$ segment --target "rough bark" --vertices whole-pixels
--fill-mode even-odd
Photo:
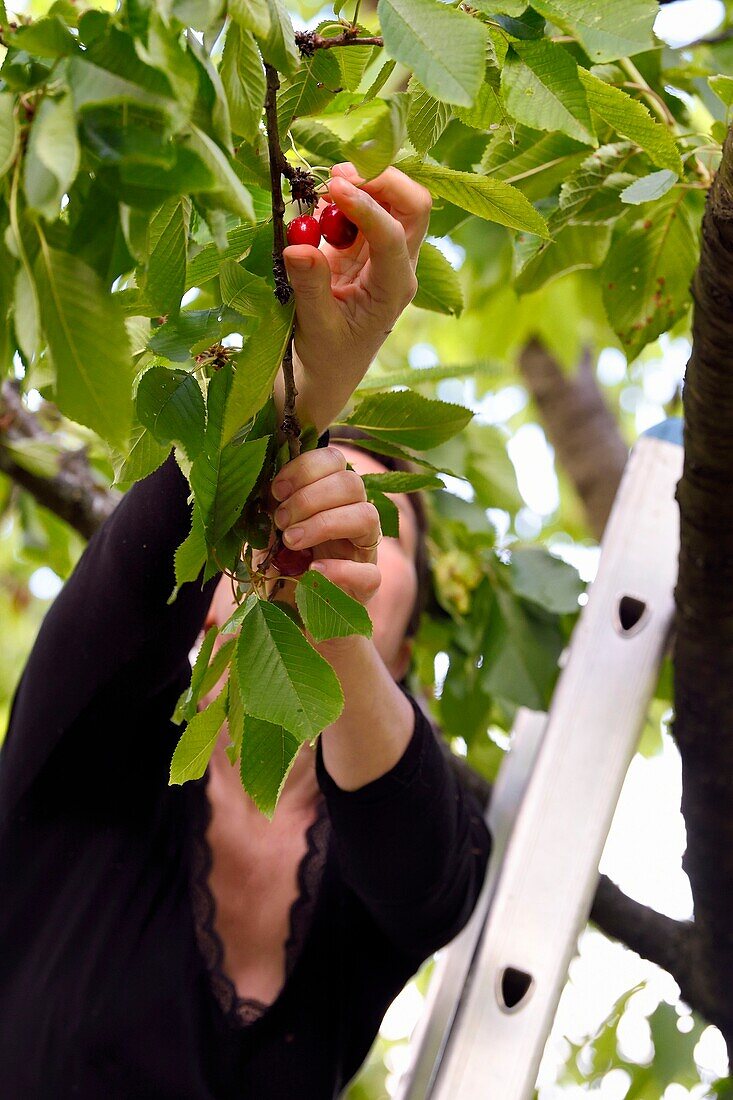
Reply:
[[[628,455],[628,448],[621,435],[615,419],[605,402],[595,376],[592,356],[585,350],[576,374],[566,374],[540,341],[534,338],[528,342],[520,354],[519,363],[521,375],[538,407],[548,439],[555,451],[559,465],[564,469],[583,503],[589,526],[596,538],[600,540],[610,513]]]
[[[674,654],[675,735],[682,759],[682,807],[687,829],[687,849],[682,863],[691,883],[698,942],[698,967],[712,1003],[708,1018],[719,1027],[733,1056],[733,727],[733,130],[728,132],[719,169],[708,194],[703,221],[700,262],[692,282],[693,312],[693,348],[686,372],[683,394],[685,459],[683,473],[675,494],[680,507],[681,543],[676,599],[676,631]]]
[[[25,468],[2,441],[8,444],[29,439],[44,442],[53,442],[53,437],[42,428],[38,420],[24,406],[17,388],[12,382],[7,381],[3,383],[0,399],[0,471],[12,478],[15,483],[30,493],[42,505],[57,515],[87,540],[113,510],[121,496],[99,484],[88,462],[84,448],[71,452],[59,451],[57,474],[51,477],[44,477]]]

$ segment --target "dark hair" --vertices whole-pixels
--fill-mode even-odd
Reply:
[[[428,604],[432,588],[432,584],[426,538],[428,526],[426,510],[423,495],[419,492],[406,494],[415,514],[417,536],[414,562],[417,576],[417,595],[406,630],[406,636],[411,637],[416,634],[422,614]],[[347,425],[341,425],[332,431],[332,441],[335,446],[341,441],[371,455],[390,471],[416,472],[414,465],[403,459],[371,452],[366,447],[360,446],[360,441],[369,439],[369,435],[360,429]]]

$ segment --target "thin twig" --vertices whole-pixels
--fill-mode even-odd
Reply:
[[[296,32],[295,38],[296,44],[303,57],[311,57],[317,49],[326,49],[349,46],[374,46],[383,47],[384,41],[382,36],[372,36],[358,37],[358,27],[346,27],[341,35],[329,36],[324,36],[312,31],[304,31]]]

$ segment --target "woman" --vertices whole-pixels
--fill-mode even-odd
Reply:
[[[415,602],[415,515],[407,498],[395,498],[402,516],[401,540],[379,540],[378,516],[364,498],[362,481],[346,470],[346,455],[359,471],[381,466],[356,450],[321,447],[284,466],[272,485],[286,544],[312,547],[326,574],[371,606],[375,639],[346,638],[319,645],[342,681],[346,703],[339,719],[299,753],[271,824],[256,812],[219,744],[204,779],[178,787],[167,785],[170,759],[181,730],[169,721],[177,698],[190,678],[189,652],[206,621],[223,622],[229,610],[221,579],[185,585],[170,606],[173,553],[191,525],[187,485],[171,455],[156,472],[134,486],[95,536],[45,619],[17,691],[0,763],[0,1013],[0,1080],[7,1100],[230,1100],[326,1100],[335,1096],[361,1065],[390,1001],[421,962],[463,928],[477,899],[491,844],[477,804],[459,787],[420,708],[397,684],[410,657],[404,635]],[[352,165],[338,165],[330,195],[362,230],[348,257],[300,245],[285,251],[296,298],[299,415],[323,431],[345,402],[414,290],[414,266],[429,214],[423,190],[392,168],[359,189]]]

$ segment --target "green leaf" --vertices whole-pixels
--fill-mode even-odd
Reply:
[[[199,157],[216,181],[216,185],[211,192],[206,192],[219,206],[234,213],[248,221],[255,222],[255,214],[251,194],[241,183],[223,150],[202,130],[193,125],[187,139],[188,147]]]
[[[530,293],[538,290],[552,281],[572,271],[599,267],[605,259],[610,248],[612,232],[611,225],[569,224],[557,234],[554,240],[538,251],[532,246],[525,257],[518,249],[517,256],[521,264],[513,285],[518,294]]]
[[[312,647],[292,620],[272,603],[258,601],[242,623],[237,653],[237,662],[241,689],[246,713],[281,726],[301,740],[312,739],[337,719],[343,709],[343,695],[337,676],[329,664]]]
[[[237,312],[226,307],[198,310],[182,309],[178,315],[155,329],[148,343],[149,348],[161,356],[177,362],[187,362],[192,355],[204,350],[213,343],[234,332],[245,334],[250,330],[251,322]]]
[[[565,134],[559,132],[547,133],[517,124],[512,130],[499,131],[486,148],[481,160],[481,170],[494,179],[510,182],[530,200],[543,199],[555,189],[588,155],[587,148]]]
[[[301,64],[300,54],[295,42],[294,29],[290,15],[282,0],[267,0],[270,18],[270,28],[265,37],[255,27],[250,27],[257,37],[264,59],[286,76],[292,76]]]
[[[255,237],[258,227],[250,225],[242,225],[234,228],[227,233],[227,248],[221,253],[214,243],[208,244],[199,252],[188,261],[186,284],[186,291],[192,287],[203,285],[218,274],[220,264],[223,259],[229,259],[240,260],[247,254]]]
[[[291,337],[295,307],[293,298],[283,307],[272,295],[268,312],[263,311],[259,327],[246,343],[236,362],[236,371],[224,420],[223,439],[226,443],[264,404],[272,389],[276,375]]]
[[[242,728],[240,773],[243,787],[260,811],[270,820],[273,816],[281,793],[301,743],[293,734],[281,726],[244,714]]]
[[[267,36],[270,30],[271,20],[270,7],[267,0],[228,0],[228,13],[233,21],[239,25],[243,30],[248,30],[260,37]]]
[[[289,81],[284,82],[278,96],[278,132],[284,136],[294,118],[318,113],[332,99],[334,92],[338,91],[341,78],[338,62],[331,49],[318,49],[311,59],[306,59]]]
[[[34,276],[39,300],[43,302],[42,321],[49,349],[56,371],[56,401],[64,414],[99,433],[102,438],[121,448],[125,445],[132,420],[132,387],[133,369],[122,313],[93,270],[76,257],[50,247],[39,232],[41,245],[34,266]]]
[[[297,145],[304,148],[317,158],[319,163],[331,165],[344,159],[343,144],[340,138],[322,123],[308,118],[294,119],[290,128],[293,138]]]
[[[11,94],[0,94],[0,177],[4,176],[8,171],[13,163],[18,152],[20,131],[15,109],[15,97]]]
[[[126,488],[147,476],[161,465],[170,452],[170,446],[159,443],[148,429],[139,423],[132,427],[128,446],[125,457],[121,454],[115,464],[115,476],[114,487]]]
[[[435,245],[425,241],[420,246],[416,271],[418,290],[412,302],[416,307],[457,317],[462,313],[464,304],[461,284],[457,273],[443,254]]]
[[[76,112],[105,104],[124,103],[138,103],[149,108],[157,108],[169,117],[172,125],[181,125],[185,120],[185,115],[175,100],[151,91],[151,90],[79,57],[73,57],[69,60],[67,71]]]
[[[430,471],[438,472],[438,468],[429,461],[385,439],[367,438],[359,439],[357,443],[347,438],[339,439],[338,432],[338,424],[331,430],[331,442],[337,444],[342,441],[345,445],[354,445],[376,454],[404,459]],[[440,472],[451,473],[446,467],[440,466]]]
[[[222,57],[220,71],[230,110],[232,131],[251,141],[256,136],[263,109],[266,90],[266,81],[261,59],[254,37],[250,31],[241,28],[235,23],[231,23],[228,29]]]
[[[516,229],[536,233],[543,237],[550,237],[544,219],[521,192],[507,183],[473,173],[457,171],[438,165],[428,164],[416,157],[405,157],[395,162],[395,166],[415,181],[423,184],[434,197],[442,198],[479,217]]]
[[[406,122],[409,100],[406,93],[396,93],[391,96],[376,100],[365,108],[365,112],[374,112],[374,116],[358,129],[352,140],[344,145],[344,155],[353,162],[358,171],[365,179],[372,178],[379,174],[392,163],[403,144],[406,132]]]
[[[192,510],[192,524],[190,533],[179,546],[176,550],[174,560],[176,583],[176,588],[173,597],[183,583],[196,581],[207,558],[207,550],[204,523],[199,505],[195,504]]]
[[[37,57],[54,58],[68,56],[78,51],[79,47],[76,40],[60,18],[55,15],[49,15],[26,26],[19,27],[9,38],[10,43],[18,50],[23,50]]]
[[[188,721],[195,715],[198,701],[201,696],[201,686],[213,649],[218,632],[218,627],[212,626],[206,631],[194,663],[189,684],[179,697],[172,718],[173,722],[179,724],[183,721]]]
[[[558,673],[557,661],[564,647],[563,637],[556,623],[539,614],[535,614],[500,587],[496,587],[482,647],[483,657],[480,679],[485,690],[510,702],[537,710],[547,710]]]
[[[628,204],[638,205],[661,198],[674,186],[678,179],[677,175],[667,169],[663,169],[638,179],[624,188],[620,195],[621,201]]]
[[[399,538],[399,511],[395,503],[382,491],[374,486],[366,485],[367,498],[377,509],[382,532],[385,537]]]
[[[578,596],[585,591],[585,586],[574,567],[553,555],[543,547],[537,546],[512,547],[509,568],[513,591],[518,595],[556,614],[573,614],[579,611]]]
[[[272,289],[265,280],[253,274],[231,259],[223,259],[219,272],[222,301],[240,314],[258,317],[269,310],[273,297]]]
[[[431,489],[444,489],[444,484],[441,479],[430,473],[413,473],[399,470],[376,474],[365,474],[361,476],[366,487],[377,489],[384,493],[407,493]]]
[[[558,27],[577,38],[594,64],[611,61],[653,49],[656,45],[652,31],[658,11],[657,0],[616,0],[611,4],[599,3],[595,0],[538,0],[532,7]]]
[[[379,48],[371,46],[350,46],[348,47],[336,47],[328,51],[334,55],[338,63],[341,74],[340,84],[350,91],[355,91],[359,86],[366,70]],[[334,36],[342,33],[341,27],[331,21],[320,24],[318,32],[325,37]],[[359,37],[371,35],[371,31],[360,23],[355,24]]]
[[[660,168],[666,168],[680,176],[684,173],[680,154],[672,134],[664,125],[654,119],[644,104],[634,99],[621,89],[608,84],[584,69],[578,69],[578,75],[586,91],[589,105],[603,120],[620,134],[637,143]]]
[[[507,53],[501,76],[501,89],[507,108],[516,119],[528,126],[547,131],[560,131],[577,140],[592,145],[597,145],[586,95],[578,76],[578,66],[570,54],[562,46],[547,39],[513,41]]]
[[[379,0],[377,11],[387,53],[415,74],[427,91],[442,101],[470,107],[474,102],[484,75],[486,31],[482,24],[465,13],[430,0]]]
[[[464,472],[474,489],[479,503],[485,508],[502,508],[514,514],[524,503],[518,488],[515,469],[507,451],[507,435],[499,427],[491,425],[475,425],[471,437],[471,444],[467,453]]]
[[[66,93],[54,100],[48,96],[43,98],[31,128],[28,149],[24,164],[24,186],[29,206],[41,212],[48,221],[55,220],[59,215],[62,196],[71,186],[79,169],[80,152],[76,126],[76,120],[70,95]]]
[[[178,313],[186,284],[186,268],[187,246],[191,209],[190,199],[173,197],[167,200],[151,218],[148,233],[148,244],[149,254],[144,289],[147,299],[160,314]]]
[[[231,743],[225,750],[233,767],[241,753],[243,735],[244,715],[241,693],[237,678],[230,668],[230,674],[228,680],[228,731]]]
[[[708,84],[713,91],[722,101],[727,106],[733,105],[733,77],[721,74],[719,74],[708,77]]]
[[[300,578],[295,591],[296,602],[306,628],[317,643],[331,638],[357,635],[372,637],[372,623],[366,608],[316,570],[310,569]]]
[[[486,78],[481,84],[475,104],[471,108],[454,107],[453,112],[456,117],[466,125],[484,133],[495,128],[500,124],[509,124],[509,118],[506,108],[500,94],[500,74],[498,69],[489,63],[486,68]]]
[[[195,714],[183,732],[172,757],[170,771],[170,785],[179,784],[200,778],[204,775],[217,741],[217,737],[226,717],[226,690],[223,690],[205,709]]]
[[[668,330],[690,305],[689,287],[698,259],[697,236],[682,195],[678,193],[675,197],[660,202],[629,228],[621,227],[601,271],[603,299],[610,322],[619,337],[630,360],[636,357],[643,348],[662,333]]]
[[[136,401],[138,419],[153,435],[160,444],[182,443],[189,460],[194,460],[203,447],[205,428],[205,406],[200,386],[194,374],[177,368],[171,369],[161,366],[153,366],[145,372],[138,385]]]
[[[431,400],[411,391],[398,391],[366,397],[348,418],[346,423],[359,427],[377,438],[422,450],[426,450],[439,445],[465,428],[472,418],[471,411],[461,406],[435,400]]]
[[[201,452],[192,465],[190,478],[192,487],[203,518],[208,542],[213,548],[226,535],[238,518],[261,470],[267,448],[267,437],[243,443],[230,442],[219,451],[209,452],[208,448]]]
[[[407,90],[410,97],[410,104],[407,119],[407,131],[411,142],[418,153],[425,154],[434,146],[445,129],[451,117],[451,108],[429,93],[412,75],[409,81]]]

